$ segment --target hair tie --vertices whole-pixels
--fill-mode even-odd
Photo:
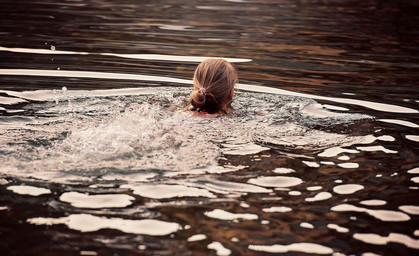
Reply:
[[[201,91],[205,94],[206,94],[206,90],[203,86],[201,89],[200,87],[200,91]]]

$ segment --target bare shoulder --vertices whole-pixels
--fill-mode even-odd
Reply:
[[[227,114],[235,112],[234,111],[234,109],[231,109],[221,110],[214,113],[210,113],[205,111],[198,111],[195,109],[191,110],[191,108],[189,111],[193,112],[193,116],[213,117],[218,117],[223,116]]]

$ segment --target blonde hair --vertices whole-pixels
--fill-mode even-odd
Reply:
[[[221,110],[223,104],[225,103],[238,80],[237,72],[234,67],[230,63],[223,59],[207,59],[198,65],[195,71],[193,80],[194,84],[194,90],[190,95],[190,102],[192,106],[198,109],[213,112]]]

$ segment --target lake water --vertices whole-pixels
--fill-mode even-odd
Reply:
[[[198,1],[105,1],[20,1],[0,0],[0,252],[4,255],[332,255],[416,255],[419,249],[419,132],[419,64],[419,4],[415,1],[286,1],[262,0]],[[232,113],[221,117],[194,116],[183,108],[191,91],[193,72],[199,62],[208,57],[222,57],[235,64],[239,76]]]

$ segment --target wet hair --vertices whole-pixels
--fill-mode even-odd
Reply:
[[[222,109],[222,104],[228,99],[230,92],[234,89],[234,85],[238,82],[238,78],[236,70],[230,63],[223,59],[215,59],[211,58],[205,60],[199,64],[195,71],[193,80],[194,84],[194,90],[190,95],[190,103],[194,108],[210,112],[216,112]]]

